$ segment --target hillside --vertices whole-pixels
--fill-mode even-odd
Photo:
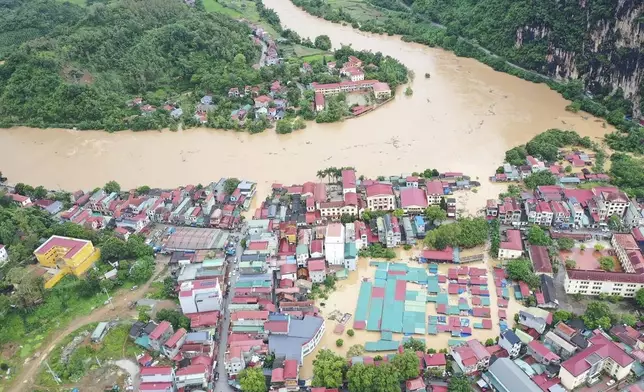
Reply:
[[[230,85],[254,84],[260,80],[259,72],[252,69],[252,64],[259,58],[260,50],[249,37],[251,31],[247,26],[221,14],[208,13],[200,6],[191,8],[179,0],[89,0],[87,8],[51,0],[0,0],[0,59],[5,61],[0,67],[0,126],[25,125],[40,127],[77,127],[81,129],[155,129],[173,125],[167,111],[160,110],[143,117],[139,108],[126,106],[126,102],[137,96],[143,97],[144,102],[159,107],[168,102],[181,102],[184,112],[191,113],[198,98],[209,91],[215,99],[226,94]]]

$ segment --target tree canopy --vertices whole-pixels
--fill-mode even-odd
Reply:
[[[330,388],[338,388],[342,385],[347,366],[346,360],[342,357],[335,354],[330,350],[326,349],[321,349],[313,362],[314,374],[312,385],[315,386]]]
[[[265,392],[268,390],[265,377],[264,377],[262,369],[258,367],[247,367],[239,373],[238,377],[242,392]]]
[[[517,281],[522,281],[528,284],[532,289],[540,287],[540,281],[538,276],[534,273],[532,268],[532,264],[529,260],[520,258],[508,261],[506,266],[506,270],[510,279]]]
[[[552,240],[548,234],[540,227],[534,224],[529,230],[528,235],[528,241],[533,245],[549,246],[552,242]]]
[[[609,307],[605,302],[594,301],[589,303],[585,312],[582,318],[585,324],[588,328],[593,329],[601,327],[605,330],[609,330],[613,322],[612,318],[614,316]]]
[[[472,248],[476,246],[484,244],[488,238],[488,224],[485,218],[472,218],[469,217],[460,219],[456,223],[445,224],[440,226],[434,230],[428,232],[425,239],[425,244],[433,248],[439,249],[443,249],[447,247],[453,247]]]

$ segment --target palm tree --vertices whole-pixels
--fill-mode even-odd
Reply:
[[[324,170],[318,170],[317,173],[317,177],[321,180],[322,180],[327,176],[327,172]]]

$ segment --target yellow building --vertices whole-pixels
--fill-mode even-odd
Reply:
[[[33,252],[41,266],[58,270],[54,276],[45,283],[45,288],[51,288],[66,275],[70,273],[79,276],[83,275],[100,257],[100,249],[94,247],[91,241],[59,236],[53,236]]]

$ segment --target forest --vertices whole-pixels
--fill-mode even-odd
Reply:
[[[588,10],[580,10],[578,1],[553,1],[534,2],[526,0],[455,0],[366,0],[383,16],[375,18],[362,18],[360,12],[355,12],[349,7],[343,8],[322,0],[290,0],[309,13],[330,21],[348,23],[360,30],[389,35],[398,34],[406,41],[416,42],[453,51],[457,56],[474,58],[495,69],[537,83],[545,83],[571,101],[570,111],[582,110],[604,119],[617,128],[617,132],[606,135],[610,148],[622,151],[644,153],[644,129],[630,118],[637,112],[633,106],[634,99],[626,99],[621,88],[613,90],[609,83],[598,83],[616,75],[640,77],[639,102],[644,105],[644,81],[638,73],[637,65],[642,63],[644,56],[641,46],[631,45],[615,49],[619,34],[609,34],[596,52],[582,50],[589,45],[590,34],[586,29],[587,17],[590,23],[615,23],[615,17],[629,10],[637,12],[633,1],[626,1],[619,13],[616,9],[616,3],[609,0],[594,0],[582,3],[588,4]],[[577,68],[582,79],[568,80],[562,75],[555,75],[554,64],[545,62],[550,45],[571,52],[579,53],[575,58]],[[517,30],[529,25],[532,29],[523,33],[522,45],[516,45]],[[531,31],[545,25],[546,36],[541,39]],[[598,68],[605,73],[598,76]],[[562,76],[559,80],[549,76]]]
[[[179,0],[149,0],[144,2],[133,0],[96,1],[87,7],[49,0],[2,0],[0,4],[0,58],[5,63],[0,66],[0,126],[23,125],[39,127],[120,130],[128,128],[136,130],[168,127],[172,121],[167,111],[157,110],[153,115],[141,116],[138,107],[127,107],[126,102],[140,95],[146,103],[157,106],[170,102],[194,103],[206,93],[212,93],[214,99],[225,96],[231,85],[252,85],[261,81],[261,74],[250,67],[259,57],[260,50],[249,37],[250,28],[223,15],[205,12],[198,7],[189,7]],[[192,111],[184,109],[190,116]]]

